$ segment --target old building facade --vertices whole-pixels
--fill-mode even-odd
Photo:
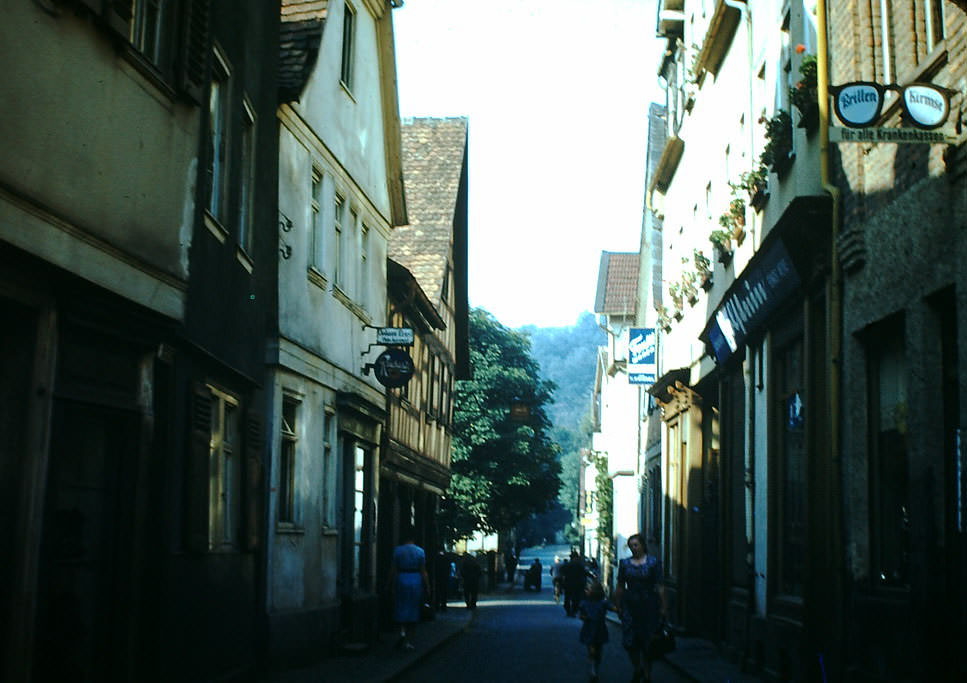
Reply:
[[[414,343],[410,350],[414,364],[414,376],[405,386],[387,390],[388,427],[386,432],[385,455],[380,464],[378,579],[383,586],[389,571],[392,551],[407,528],[412,528],[417,541],[428,553],[430,573],[441,570],[433,560],[444,550],[434,516],[449,485],[454,381],[469,378],[467,263],[468,197],[468,121],[463,118],[417,118],[405,120],[402,130],[402,158],[409,224],[396,229],[390,238],[388,268],[388,326],[413,329]],[[388,598],[383,603],[388,620],[391,603]]]
[[[277,12],[266,3],[104,2],[14,3],[4,20],[4,90],[19,106],[5,109],[1,126],[9,143],[3,162],[0,231],[5,348],[3,427],[3,529],[14,542],[4,572],[2,644],[4,680],[167,680],[230,676],[257,666],[258,584],[261,484],[259,393],[266,297],[261,287],[273,270],[276,183],[275,68]]]
[[[658,28],[668,47],[658,68],[667,92],[666,140],[660,162],[649,174],[647,202],[661,220],[662,292],[654,308],[661,350],[658,382],[651,388],[665,421],[661,465],[662,509],[645,504],[644,527],[661,527],[662,553],[674,619],[687,629],[718,642],[745,666],[782,680],[812,680],[824,673],[845,680],[932,680],[964,672],[963,656],[952,643],[965,633],[963,504],[962,387],[958,326],[962,313],[959,217],[965,197],[960,105],[963,95],[964,9],[952,2],[887,2],[857,8],[836,3],[692,2],[659,2]],[[827,150],[828,125],[843,126],[820,96],[823,87],[853,81],[893,84],[932,83],[948,89],[952,111],[946,144],[832,143]],[[888,94],[875,127],[912,127],[897,97]]]
[[[364,641],[375,635],[377,607],[376,505],[387,418],[385,390],[364,367],[375,359],[375,328],[385,326],[387,311],[387,247],[392,228],[406,223],[400,162],[400,135],[390,3],[377,0],[358,2],[282,2],[279,210],[278,334],[268,348],[271,491],[268,498],[265,608],[269,615],[269,648],[272,661],[313,656],[343,643]]]

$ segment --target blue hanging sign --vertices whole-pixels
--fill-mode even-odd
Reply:
[[[629,383],[643,385],[647,388],[654,384],[657,378],[656,345],[656,334],[654,328],[630,328],[629,333],[629,358],[628,371]]]

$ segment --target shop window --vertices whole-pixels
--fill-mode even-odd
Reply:
[[[909,580],[910,531],[907,435],[907,387],[904,337],[901,322],[895,321],[879,328],[868,346],[868,402],[870,489],[871,567],[874,584],[886,586],[905,586]]]

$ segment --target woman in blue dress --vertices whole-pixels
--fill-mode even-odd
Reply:
[[[641,534],[632,534],[626,543],[633,556],[620,560],[614,600],[621,618],[623,636],[622,643],[629,655],[634,671],[633,682],[650,682],[651,661],[648,655],[648,646],[666,613],[662,583],[662,569],[658,558],[647,553],[647,547]]]
[[[398,646],[411,651],[413,647],[408,638],[407,628],[419,621],[421,607],[429,593],[429,581],[424,550],[416,545],[413,532],[409,530],[402,535],[403,543],[394,549],[389,579],[394,595],[394,619],[400,626],[400,638]]]

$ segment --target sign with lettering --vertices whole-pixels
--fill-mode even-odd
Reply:
[[[800,280],[783,243],[779,240],[760,252],[756,259],[736,282],[723,300],[718,310],[706,329],[707,338],[712,347],[716,362],[723,363],[740,348],[748,336],[763,325],[768,316],[791,294],[799,288]]]
[[[830,127],[829,133],[831,142],[844,143],[874,143],[883,142],[904,143],[947,144],[955,142],[956,138],[941,131],[904,128],[869,128],[855,129],[835,127]]]
[[[656,347],[656,334],[654,328],[630,328],[629,333],[629,352],[628,375],[629,383],[649,386],[653,385],[657,378]]]
[[[835,112],[840,121],[849,128],[867,128],[879,120],[886,101],[886,94],[891,91],[899,95],[900,103],[906,115],[904,119],[918,129],[932,130],[946,123],[950,110],[950,90],[930,83],[913,83],[903,86],[895,84],[887,85],[864,81],[856,81],[836,86],[830,86],[829,91],[833,98]],[[876,129],[883,132],[883,137],[872,139],[855,139],[844,132],[838,142],[948,142],[946,140],[908,134],[917,132],[902,128],[888,129]],[[897,133],[892,137],[887,137],[886,130],[892,130]]]
[[[382,327],[377,329],[377,345],[413,345],[414,341],[414,334],[412,328],[404,328]]]
[[[390,347],[379,355],[373,365],[376,379],[384,386],[391,388],[397,388],[406,384],[412,377],[414,373],[414,365],[412,359],[408,353],[401,349]]]

